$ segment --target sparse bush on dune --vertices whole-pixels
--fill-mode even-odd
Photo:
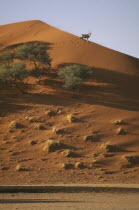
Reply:
[[[84,80],[92,74],[92,69],[90,67],[74,64],[75,65],[64,66],[66,67],[61,67],[58,71],[58,76],[63,79],[64,79],[65,85],[64,83],[64,88],[69,89],[77,88],[77,87],[81,86]]]
[[[119,127],[116,132],[118,136],[119,135],[125,135],[126,133],[126,131],[121,127]]]
[[[139,156],[133,155],[124,155],[126,156],[122,156],[120,164],[121,164],[121,168],[129,168],[133,167],[137,165],[139,165]]]
[[[77,122],[79,119],[74,116],[75,115],[70,114],[68,116],[67,114],[67,119],[70,123]]]
[[[78,155],[73,151],[69,149],[67,149],[63,151],[62,154],[66,157],[78,157],[80,155]]]
[[[24,44],[17,47],[14,53],[12,52],[7,51],[2,53],[0,53],[0,80],[3,84],[3,82],[8,85],[10,84],[14,84],[21,92],[24,92],[20,86],[19,85],[20,83],[24,84],[23,81],[23,79],[27,78],[30,74],[26,67],[26,64],[21,62],[13,64],[15,58],[16,59],[24,61],[29,61],[33,63],[36,71],[34,71],[33,75],[40,76],[41,76],[41,68],[47,67],[51,65],[51,59],[48,53],[47,53],[45,45],[38,43],[27,43],[29,44]]]
[[[24,118],[30,123],[35,122],[36,121],[35,117],[27,116]]]
[[[3,64],[0,68],[0,79],[7,84],[13,83],[11,84],[14,84],[22,93],[22,89],[18,86],[18,82],[21,82],[23,85],[23,79],[27,78],[29,76],[29,72],[27,71],[26,66],[24,63],[15,63],[17,64],[7,65]]]
[[[120,147],[118,145],[112,144],[109,142],[105,142],[107,143],[103,143],[101,146],[101,148],[107,151],[108,152],[118,152],[122,151]]]
[[[120,119],[121,120],[115,120],[113,123],[113,124],[118,125],[125,125],[127,123],[125,122],[124,121]]]
[[[34,126],[34,128],[38,130],[42,130],[45,129],[45,124],[41,123],[36,123]]]
[[[33,63],[36,70],[38,70],[40,74],[40,69],[40,68],[45,66],[46,67],[51,66],[51,59],[48,53],[47,53],[45,45],[38,43],[27,43],[29,44],[25,44],[20,46],[16,48],[16,57],[17,59],[29,61]]]
[[[100,141],[100,137],[96,134],[92,134],[94,135],[88,135],[84,136],[84,141],[87,142],[87,141],[94,142],[99,142]]]
[[[12,65],[10,70],[13,78],[22,82],[22,80],[29,76],[29,72],[27,71],[26,66],[24,63],[17,63]]]
[[[26,66],[25,64],[20,62],[21,63],[13,63],[15,56],[14,52],[6,51],[2,53],[0,53],[0,80],[6,84],[15,84],[17,88],[17,80],[18,82],[20,81],[23,85],[23,79],[29,76],[29,72],[27,71]]]
[[[21,126],[21,124],[15,120],[11,122],[10,121],[9,128],[14,129],[20,128]]]
[[[74,168],[74,164],[68,163],[62,163],[61,166],[61,168],[66,169],[73,169]]]
[[[44,146],[43,150],[48,153],[51,152],[55,152],[55,151],[60,149],[62,145],[59,141],[53,140],[49,139],[51,140],[47,140],[45,147]]]
[[[76,162],[75,164],[75,168],[80,169],[86,168],[85,167],[85,165],[81,162]]]
[[[66,133],[67,129],[68,128],[64,127],[59,128],[53,127],[52,132],[58,135],[61,134],[62,134]]]
[[[24,171],[26,169],[20,164],[17,165],[15,170],[18,171]]]
[[[0,64],[3,65],[8,66],[13,62],[14,54],[15,53],[10,52],[6,51],[8,52],[4,52],[0,54]]]

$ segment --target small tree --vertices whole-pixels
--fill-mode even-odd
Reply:
[[[29,44],[25,44],[16,48],[16,57],[19,59],[23,60],[27,60],[33,62],[33,63],[35,67],[35,69],[39,69],[41,65],[49,66],[51,65],[51,61],[50,57],[47,52],[46,49],[45,45],[38,43],[27,43]]]
[[[16,80],[18,80],[23,83],[23,79],[27,78],[29,75],[29,71],[27,71],[26,66],[24,63],[15,63],[17,64],[13,64],[11,67],[11,71],[10,69],[13,78]]]
[[[22,84],[24,84],[23,81],[23,79],[27,78],[29,75],[29,73],[26,68],[26,65],[22,63],[15,63],[17,64],[9,65],[8,66],[4,64],[4,65],[1,66],[0,71],[0,79],[8,84],[8,83],[12,83],[11,82],[15,84],[17,88],[21,90],[17,84],[19,80]]]
[[[0,64],[4,64],[4,65],[8,66],[13,62],[14,54],[15,53],[9,52],[4,52],[0,54]]]
[[[58,71],[58,76],[63,79],[64,79],[65,82],[64,87],[64,88],[69,89],[76,88],[82,85],[83,81],[89,76],[91,75],[92,71],[93,70],[89,67],[75,64],[76,65],[71,65],[63,67],[61,67]]]

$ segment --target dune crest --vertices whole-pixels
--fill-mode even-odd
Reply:
[[[92,42],[84,40],[80,40],[80,38],[76,36],[58,29],[38,20],[33,20],[31,21],[27,21],[9,24],[0,26],[0,43],[7,46],[20,43],[31,41],[37,41],[46,42],[50,43],[51,47],[50,53],[53,60],[52,66],[56,66],[62,63],[77,63],[91,66],[97,68],[103,68],[112,71],[120,72],[126,74],[139,76],[139,61],[138,59],[102,46]]]

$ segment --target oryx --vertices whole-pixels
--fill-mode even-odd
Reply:
[[[89,34],[81,34],[83,35],[79,38],[82,39],[87,39],[87,41],[89,37],[90,39],[91,33],[87,33]]]

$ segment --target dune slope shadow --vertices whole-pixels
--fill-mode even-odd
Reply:
[[[91,104],[95,104],[118,108],[123,109],[137,111],[139,110],[139,76],[123,74],[118,72],[112,71],[106,69],[92,68],[93,72],[91,78],[89,78],[89,82],[85,83],[84,85],[77,89],[71,90],[67,90],[63,89],[63,82],[58,80],[53,79],[52,77],[48,77],[46,81],[43,81],[44,85],[54,90],[53,94],[44,94],[35,95],[35,94],[27,98],[26,102],[35,104],[36,103],[41,104],[58,105],[69,106],[69,104],[78,102],[82,103]],[[61,64],[59,67],[65,66],[67,64]]]
[[[97,68],[93,68],[93,72],[91,78],[89,78],[89,82],[85,83],[83,86],[76,90],[66,90],[62,88],[63,84],[62,80],[54,80],[58,76],[54,73],[54,79],[52,75],[48,76],[46,81],[43,82],[46,83],[41,85],[45,86],[45,84],[47,88],[53,89],[53,94],[43,92],[41,93],[31,93],[30,95],[26,95],[25,97],[21,96],[18,100],[14,99],[12,101],[12,107],[15,103],[20,109],[24,108],[20,106],[20,98],[22,98],[22,102],[24,102],[27,106],[31,104],[51,105],[55,105],[68,106],[74,103],[78,102],[88,104],[95,104],[122,109],[135,111],[139,111],[139,76],[134,75],[130,75],[106,69]],[[67,65],[71,65],[72,64],[64,64],[58,66],[57,68]],[[11,102],[8,100],[8,105]]]
[[[139,109],[139,76],[129,75],[104,69],[97,69],[95,68],[93,73],[92,75],[92,79],[90,80],[92,83],[88,84],[81,88],[82,92],[82,96],[84,93],[85,97],[84,100],[89,103],[92,104],[92,103],[97,104],[123,109],[138,111]],[[96,83],[94,84],[93,84],[94,81]]]
[[[80,100],[80,102],[91,104],[97,104],[112,107],[129,110],[138,111],[139,109],[139,74],[137,71],[136,75],[131,75],[124,73],[119,72],[106,69],[98,68],[92,68],[93,73],[92,74],[91,78],[89,78],[89,83],[84,84],[84,85],[77,90],[68,91],[67,94],[69,96],[74,94],[76,99]],[[61,88],[63,84],[62,82],[56,81],[52,82],[52,80],[47,80],[47,85],[54,89],[55,89],[56,86],[58,91],[60,87],[59,94],[61,91],[61,95],[62,93]],[[77,64],[81,65],[78,63],[62,63],[57,66],[57,69],[63,67],[71,65]]]

